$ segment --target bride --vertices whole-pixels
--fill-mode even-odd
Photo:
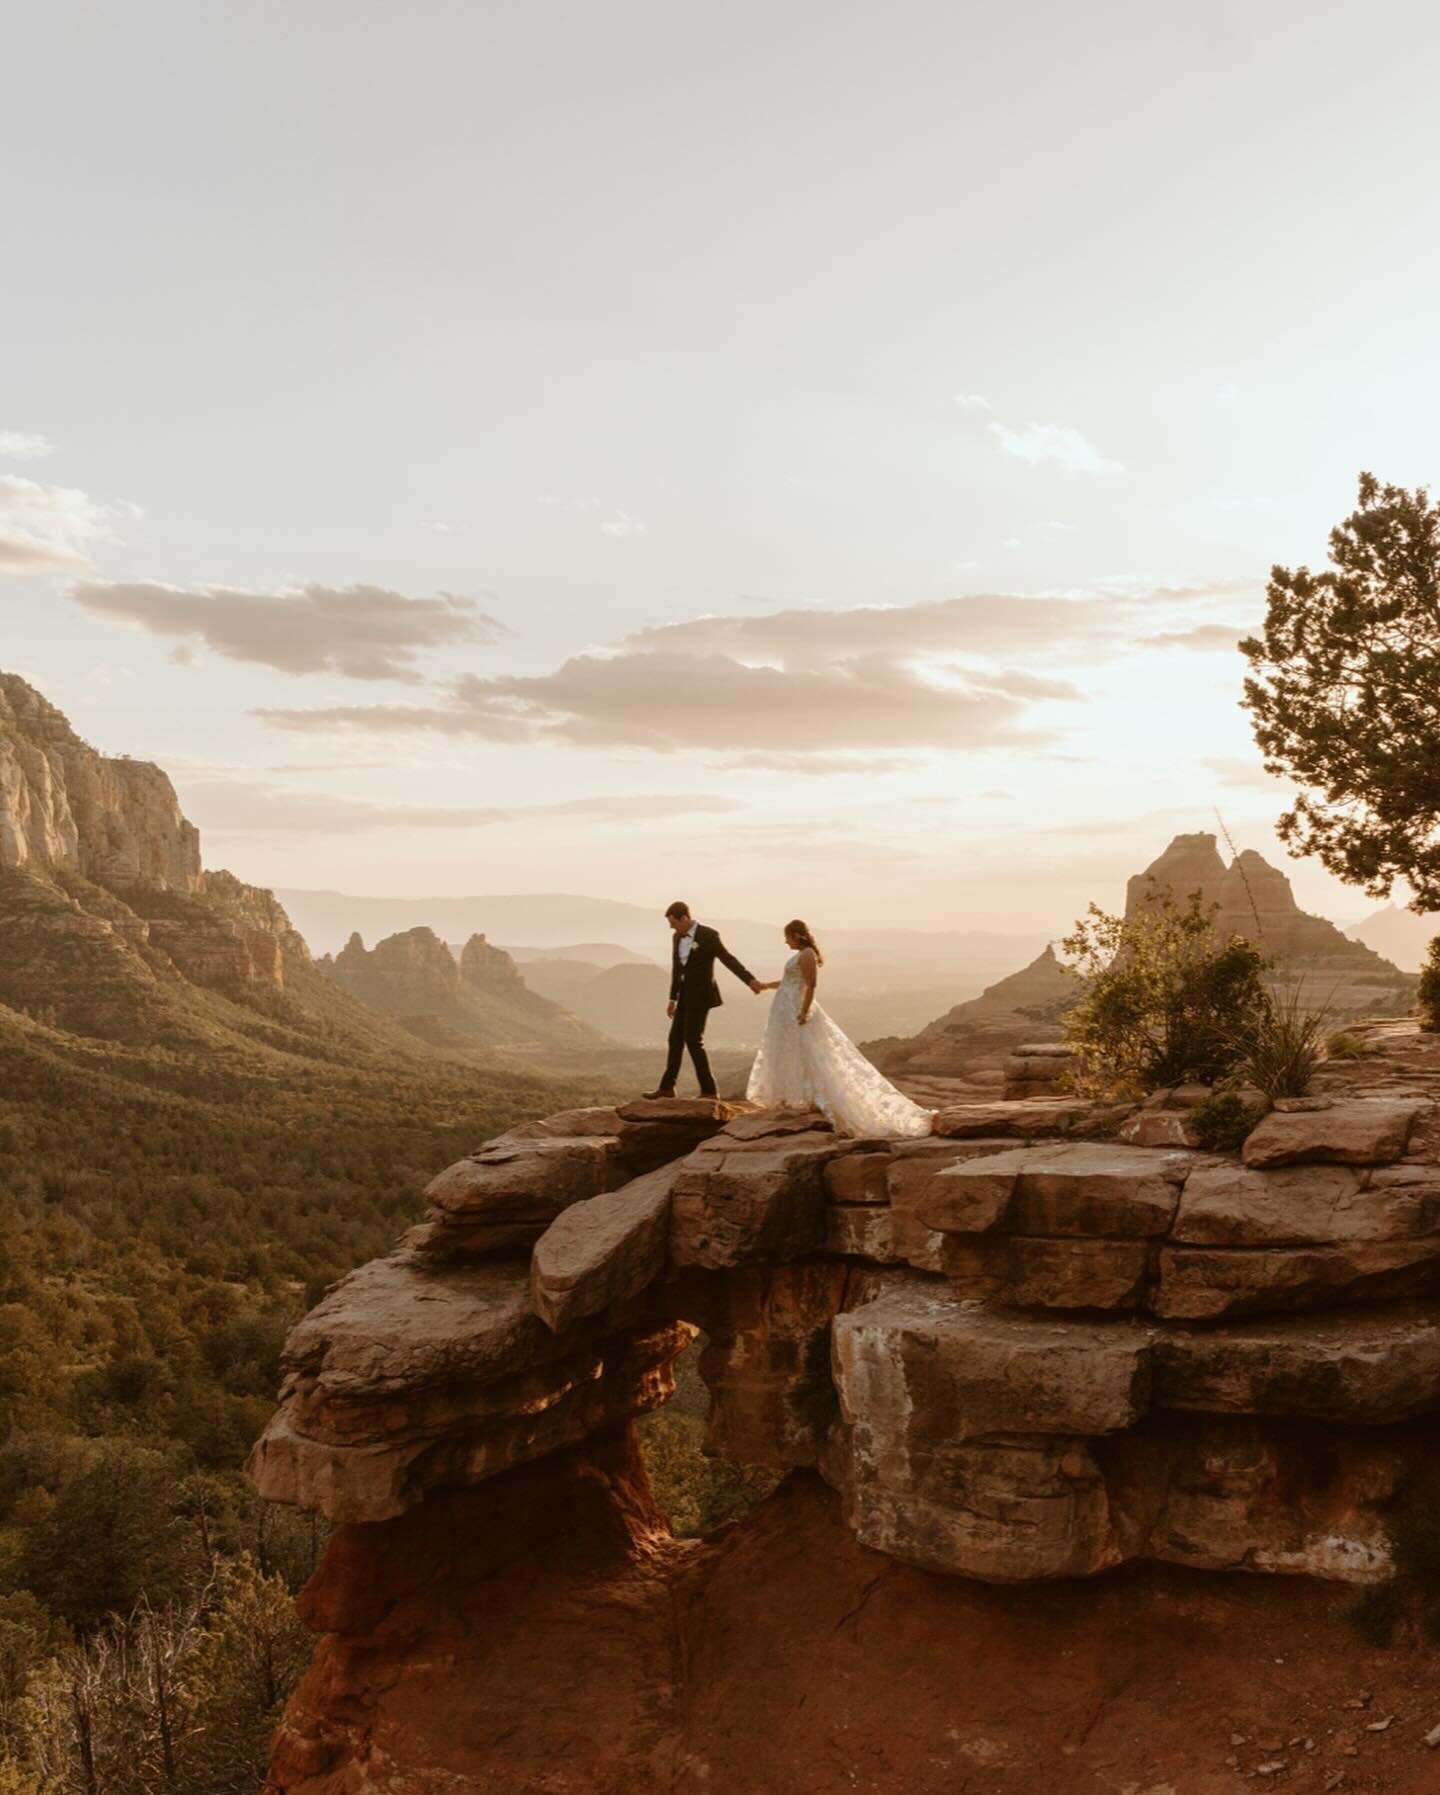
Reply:
[[[781,979],[757,987],[776,992],[762,1041],[748,1080],[747,1098],[760,1104],[819,1108],[839,1132],[851,1136],[911,1137],[929,1135],[934,1114],[909,1100],[869,1062],[815,1000],[818,974],[824,958],[807,924],[797,919],[785,925],[784,938],[793,951]]]

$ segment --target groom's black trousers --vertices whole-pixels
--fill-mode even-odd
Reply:
[[[683,1054],[688,1051],[698,1080],[701,1096],[716,1096],[716,1087],[703,1040],[710,1008],[702,992],[695,1002],[688,1004],[683,997],[679,1000],[669,1033],[667,1062],[660,1089],[673,1091],[681,1070]]]

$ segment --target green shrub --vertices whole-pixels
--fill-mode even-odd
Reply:
[[[1422,1029],[1428,1032],[1440,1032],[1440,935],[1431,940],[1419,976],[1417,991],[1417,1009]]]
[[[1069,1082],[1083,1095],[1113,1100],[1189,1081],[1211,1083],[1233,1070],[1270,1003],[1261,977],[1267,961],[1258,949],[1238,935],[1222,941],[1213,933],[1213,909],[1205,910],[1196,892],[1182,909],[1168,894],[1143,906],[1128,919],[1109,915],[1094,905],[1062,944],[1072,972],[1082,981],[1083,995],[1063,1019],[1066,1038],[1078,1057]]]
[[[1326,1011],[1305,1009],[1300,991],[1294,989],[1278,999],[1271,998],[1237,1035],[1236,1069],[1240,1077],[1271,1099],[1304,1097],[1310,1093],[1314,1075],[1325,1056]]]
[[[1367,1056],[1371,1050],[1365,1041],[1350,1031],[1343,1030],[1330,1035],[1324,1043],[1324,1051],[1326,1059],[1343,1060],[1353,1060]]]
[[[1198,1145],[1206,1151],[1219,1152],[1236,1152],[1264,1113],[1259,1107],[1246,1104],[1236,1092],[1216,1092],[1190,1112],[1189,1121]]]

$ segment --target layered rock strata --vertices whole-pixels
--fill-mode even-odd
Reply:
[[[1392,1026],[1371,1032],[1371,1057],[1330,1071],[1322,1096],[1264,1118],[1235,1155],[1117,1138],[1149,1115],[1184,1120],[1189,1094],[1133,1114],[1052,1098],[952,1106],[925,1141],[842,1140],[817,1116],[694,1101],[578,1111],[513,1130],[442,1173],[429,1188],[430,1213],[391,1255],[337,1285],[287,1343],[281,1408],[251,1460],[259,1490],[360,1528],[415,1522],[505,1470],[544,1463],[665,1400],[674,1356],[702,1329],[712,1448],[751,1464],[820,1471],[862,1545],[926,1571],[1000,1584],[1087,1577],[1133,1560],[1366,1584],[1389,1575],[1392,1515],[1440,1465],[1434,1417],[1440,1412],[1440,1046]]]
[[[199,831],[184,816],[169,776],[152,763],[99,754],[78,736],[60,712],[17,676],[0,673],[0,1003],[79,1033],[152,1037],[162,1033],[168,997],[176,986],[193,985],[236,999],[283,989],[287,964],[308,963],[308,952],[271,894],[245,885],[227,872],[202,870]]]

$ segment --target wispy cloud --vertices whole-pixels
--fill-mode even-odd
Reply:
[[[78,489],[44,485],[17,475],[0,475],[0,573],[83,573],[92,567],[87,546],[94,541],[113,540],[119,520],[141,516],[138,507],[124,503],[100,503]]]
[[[1122,465],[1102,454],[1080,431],[1069,425],[1050,423],[1029,423],[1017,429],[996,420],[987,426],[995,436],[1003,452],[1032,465],[1055,465],[1067,471],[1099,476],[1123,472]]]
[[[722,654],[693,655],[655,651],[576,656],[548,675],[461,679],[441,706],[357,706],[304,710],[264,710],[257,714],[278,727],[304,731],[362,730],[386,733],[433,731],[505,741],[550,741],[589,747],[641,747],[663,754],[686,749],[805,752],[984,747],[1027,738],[1024,701],[992,688],[936,683],[886,657],[872,656],[840,664],[793,670],[751,665]]]
[[[601,533],[614,539],[620,539],[647,534],[647,526],[624,511],[617,510],[603,520],[600,525]]]
[[[744,806],[728,796],[704,794],[646,794],[594,795],[522,808],[498,806],[448,807],[372,802],[230,778],[197,778],[183,782],[187,811],[203,829],[223,834],[356,834],[388,829],[453,830],[521,823],[536,817],[594,818],[604,820],[649,820],[703,809],[708,812],[736,812]]]
[[[47,457],[54,452],[54,445],[42,434],[0,429],[0,459],[15,460],[29,460]]]
[[[769,772],[787,775],[828,776],[871,776],[907,770],[917,764],[908,758],[835,754],[812,754],[754,751],[707,763],[714,769]]]
[[[1153,647],[1177,647],[1200,652],[1233,651],[1241,639],[1252,632],[1244,626],[1215,623],[1206,623],[1184,630],[1158,633],[1141,638],[1142,645]]]
[[[954,402],[961,410],[978,413],[992,413],[994,408],[989,399],[979,393],[956,393]]]
[[[389,679],[417,684],[416,656],[423,650],[459,643],[495,643],[510,632],[468,597],[409,598],[384,588],[362,585],[336,589],[312,583],[270,593],[215,586],[188,590],[152,582],[88,582],[72,588],[73,600],[88,612],[181,641],[181,660],[196,643],[226,659],[263,665],[288,674],[331,672],[363,680]]]
[[[1217,776],[1219,783],[1227,786],[1275,791],[1283,783],[1266,771],[1260,762],[1236,757],[1207,757],[1201,763]]]

